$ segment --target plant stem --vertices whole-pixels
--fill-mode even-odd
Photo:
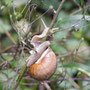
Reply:
[[[56,20],[56,19],[62,8],[64,3],[66,0],[62,0],[60,4],[58,9],[57,10],[55,15],[49,27],[50,30],[53,26]]]
[[[17,88],[23,76],[27,69],[27,65],[25,65],[22,71],[17,80],[17,82],[14,88],[12,89],[15,90]]]
[[[84,0],[81,0],[82,10],[83,17],[85,20],[85,4]]]

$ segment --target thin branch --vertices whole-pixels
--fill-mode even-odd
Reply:
[[[45,90],[45,88],[43,84],[39,83],[39,90]]]
[[[12,43],[16,45],[16,42],[15,41],[7,30],[0,24],[0,25],[5,33],[12,42]]]
[[[90,79],[78,78],[72,78],[73,80],[82,81],[90,82]]]
[[[24,85],[27,86],[25,85],[30,86],[34,86],[38,84],[36,83],[20,83],[20,85]]]
[[[47,28],[47,26],[42,18],[41,19],[41,20],[45,28]]]
[[[80,90],[80,88],[78,84],[72,79],[68,73],[66,73],[66,77],[71,84],[78,90]]]
[[[9,63],[13,61],[14,59],[12,57],[12,59],[5,61],[0,64],[0,67]]]
[[[62,75],[65,76],[65,77],[73,86],[74,87],[78,90],[80,90],[80,88],[76,82],[74,82],[74,81],[69,75],[66,71],[65,74],[61,68],[59,69],[60,73],[63,72]]]
[[[82,11],[82,8],[81,8],[76,11],[70,14],[70,16],[73,16]],[[90,7],[90,5],[88,5],[84,8],[87,9]]]
[[[64,2],[67,0],[62,0],[60,4],[58,9],[57,10],[55,15],[49,27],[50,30],[53,26],[55,22],[57,17],[61,10],[64,4]]]
[[[47,90],[52,90],[46,81],[42,82],[42,83]]]
[[[60,81],[64,81],[68,79],[64,78],[61,78],[61,76],[59,76],[59,78],[55,80],[46,80],[47,83],[55,83]],[[72,78],[73,80],[80,81],[90,82],[90,79],[78,78],[74,77],[76,78]],[[61,74],[60,73],[60,75],[61,75]]]
[[[75,0],[71,0],[80,8],[81,8],[80,4]]]
[[[62,55],[61,54],[57,57],[59,58],[67,56],[74,54],[75,56],[76,52],[77,51],[73,52],[69,52]],[[78,50],[77,53],[82,53],[88,50],[90,50],[90,47],[88,47],[81,50]]]
[[[5,52],[13,48],[17,48],[17,45],[14,45],[10,46],[5,49],[1,51],[0,50],[0,54]]]

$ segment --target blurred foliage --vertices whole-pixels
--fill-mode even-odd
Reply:
[[[17,42],[19,49],[19,50],[11,48],[11,49],[5,52],[1,53],[0,54],[0,90],[12,90],[13,86],[14,86],[19,74],[20,74],[22,68],[25,63],[25,59],[27,59],[23,57],[28,57],[29,53],[29,51],[25,51],[24,49],[25,45],[21,45],[23,44],[18,42],[23,39],[28,31],[30,30],[29,34],[28,34],[27,38],[31,39],[31,37],[35,34],[40,34],[44,28],[44,27],[41,21],[42,17],[48,27],[53,17],[52,8],[56,10],[60,4],[61,0],[31,0],[33,1],[28,3],[27,4],[28,0],[0,0],[0,52],[1,52],[9,47],[13,45],[12,41],[10,40],[5,32],[5,31],[9,32],[13,39]],[[57,32],[55,32],[54,37],[54,41],[51,45],[51,47],[56,54],[56,55],[61,57],[59,61],[58,66],[56,72],[50,80],[54,80],[58,79],[63,76],[62,75],[59,70],[60,68],[64,70],[62,71],[65,72],[64,68],[72,78],[74,81],[74,78],[80,78],[83,80],[75,80],[75,81],[82,89],[83,90],[89,90],[90,88],[90,61],[90,6],[88,9],[84,9],[85,14],[85,18],[84,20],[82,12],[80,12],[75,15],[72,16],[70,15],[81,7],[81,0],[67,0],[57,18],[57,20],[54,26],[55,28],[59,28]],[[18,88],[18,90],[37,90],[39,89],[38,85],[38,81],[36,81],[30,78],[30,80],[23,78]],[[63,80],[62,82],[60,81],[50,83],[52,90],[76,90],[68,80]],[[26,47],[26,48],[30,48],[31,50],[30,41]],[[27,70],[24,77],[30,77],[28,76],[29,74]],[[85,2],[85,6],[89,5],[89,3]],[[22,30],[20,31],[16,30],[18,29]],[[90,1],[86,0],[84,0],[88,2]],[[71,52],[70,56],[68,54]],[[81,51],[78,53],[76,52]],[[27,85],[24,84],[26,83]],[[27,84],[29,83],[30,85]]]

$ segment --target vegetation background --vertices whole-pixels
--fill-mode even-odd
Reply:
[[[0,90],[12,90],[12,89],[15,85],[17,81],[17,79],[25,65],[25,62],[26,58],[30,55],[29,51],[32,49],[32,45],[30,43],[31,38],[36,34],[40,34],[43,31],[44,27],[42,23],[41,18],[43,19],[47,26],[49,26],[53,18],[55,10],[59,7],[59,5],[61,2],[61,0],[0,0]],[[51,47],[57,56],[58,64],[56,72],[50,80],[47,80],[48,84],[52,90],[76,90],[79,86],[80,90],[90,90],[90,0],[66,0],[60,12],[54,25],[54,28],[58,28],[58,29],[54,34],[54,40],[52,44],[51,43]],[[28,70],[27,70],[23,76],[21,81],[18,86],[18,90],[46,90],[44,86],[40,84],[40,82],[35,80],[30,77]],[[25,34],[29,31],[28,35]]]

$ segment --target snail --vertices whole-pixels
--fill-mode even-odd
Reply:
[[[37,79],[37,80],[46,80],[49,79],[53,75],[56,69],[56,67],[57,65],[56,65],[57,63],[56,63],[56,56],[53,51],[51,50],[51,48],[47,48],[38,61],[39,59],[35,62],[36,63],[30,66],[30,69],[29,69],[30,70],[30,75],[31,75],[31,77],[35,78],[35,79]],[[45,54],[46,53],[46,54]],[[44,54],[45,54],[45,55]]]
[[[49,40],[47,41],[42,42],[44,43],[40,43],[41,39],[43,39],[46,35],[48,32],[48,28],[46,28],[43,32],[42,34],[33,36],[31,40],[31,44],[32,44],[34,48],[35,49],[30,52],[31,54],[31,55],[27,62],[27,66],[29,67],[29,72],[31,77],[37,80],[46,80],[50,78],[54,73],[56,70],[57,65],[56,56],[55,54],[50,47],[50,41]]]

